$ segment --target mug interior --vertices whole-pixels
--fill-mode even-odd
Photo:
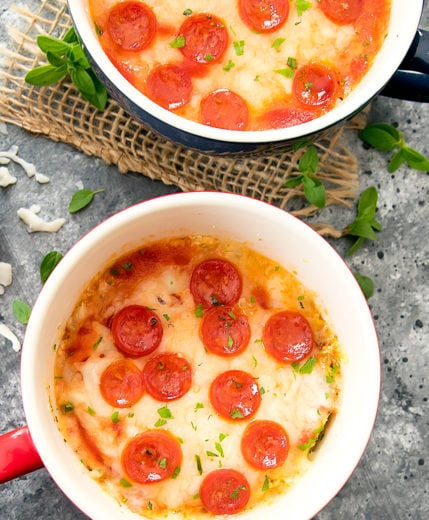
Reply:
[[[79,296],[86,285],[98,271],[115,258],[149,240],[194,233],[215,235],[241,241],[293,271],[301,282],[318,294],[318,303],[329,325],[337,334],[347,360],[343,367],[344,381],[341,407],[310,468],[287,493],[275,503],[241,514],[240,518],[257,520],[262,512],[274,520],[284,518],[285,510],[293,520],[305,520],[311,518],[337,494],[357,465],[368,441],[376,415],[380,382],[380,363],[377,339],[369,308],[357,283],[345,263],[327,242],[303,222],[280,209],[259,201],[238,195],[204,192],[167,195],[135,205],[104,221],[81,239],[63,258],[45,284],[34,306],[26,332],[22,354],[22,394],[27,421],[35,445],[48,471],[66,495],[93,520],[142,518],[116,502],[93,481],[63,438],[54,421],[55,402],[52,393],[54,347]]]
[[[188,120],[165,109],[150,100],[129,83],[119,72],[104,52],[98,40],[94,25],[90,17],[87,0],[68,0],[68,7],[75,26],[87,50],[109,83],[113,85],[117,97],[122,99],[122,103],[129,110],[133,110],[133,106],[141,108],[135,112],[141,115],[141,109],[161,121],[190,134],[221,142],[248,143],[268,143],[292,140],[319,132],[347,119],[359,112],[387,83],[399,66],[410,47],[417,30],[422,10],[423,0],[408,2],[401,0],[392,0],[389,30],[383,45],[376,57],[371,68],[363,79],[339,105],[324,115],[306,123],[288,128],[258,131],[234,131],[215,128]]]

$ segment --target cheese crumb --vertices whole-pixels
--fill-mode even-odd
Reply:
[[[21,348],[21,346],[20,342],[17,337],[5,324],[1,323],[0,324],[0,334],[12,343],[12,348],[15,352],[19,352]]]
[[[37,215],[41,209],[39,205],[32,205],[29,209],[25,208],[21,208],[16,212],[21,219],[28,227],[30,232],[36,232],[40,231],[45,232],[55,232],[59,230],[64,224],[66,220],[63,218],[58,218],[52,221],[48,222]]]
[[[5,293],[4,292],[4,288],[12,284],[12,268],[11,264],[3,262],[0,262],[0,295]]]
[[[22,167],[29,178],[35,177],[36,181],[43,184],[49,182],[49,178],[45,175],[38,172],[34,164],[28,162],[21,158],[17,154],[19,149],[18,146],[14,145],[7,151],[0,151],[0,164],[9,164],[10,160],[11,160],[18,164]]]
[[[8,168],[3,166],[4,167],[0,167],[0,186],[2,187],[6,187],[10,185],[15,184],[17,180],[17,178],[10,174]]]

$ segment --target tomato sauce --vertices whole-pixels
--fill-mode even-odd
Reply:
[[[206,0],[203,5],[196,0],[178,0],[172,3],[149,0],[87,0],[102,46],[113,63],[134,86],[159,105],[184,117],[206,125],[232,130],[260,130],[298,125],[323,115],[343,100],[368,71],[387,34],[390,15],[390,0],[322,0],[300,3],[289,0]]]
[[[65,439],[98,481],[121,503],[146,517],[161,518],[173,511],[178,520],[207,518],[211,515],[235,514],[272,500],[287,490],[311,462],[309,454],[328,420],[338,409],[341,393],[341,349],[334,333],[323,319],[323,310],[316,304],[316,296],[289,271],[243,244],[210,236],[187,236],[169,238],[149,243],[118,258],[104,268],[87,286],[64,328],[56,350],[54,380],[56,421]]]

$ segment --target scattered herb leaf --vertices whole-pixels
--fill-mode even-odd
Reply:
[[[32,308],[26,303],[20,300],[14,300],[12,304],[12,309],[15,317],[19,322],[23,324],[27,324],[29,320]]]
[[[406,144],[403,134],[393,126],[387,123],[375,123],[368,125],[363,129],[358,134],[361,139],[370,146],[375,149],[384,152],[396,152],[391,156],[388,168],[389,173],[393,173],[405,162],[409,167],[421,171],[429,171],[429,159]]]
[[[42,284],[44,284],[56,266],[60,261],[63,257],[62,253],[56,251],[48,252],[42,260],[39,270]]]
[[[369,277],[362,275],[359,272],[355,272],[354,275],[364,295],[367,300],[373,296],[374,290],[374,284],[373,280]]]
[[[361,194],[358,202],[356,219],[343,230],[343,235],[350,235],[358,238],[357,239],[350,249],[345,254],[349,256],[355,253],[362,245],[366,239],[375,240],[376,236],[375,232],[381,230],[382,228],[379,222],[374,218],[375,216],[377,205],[378,193],[376,188],[371,186],[364,190]]]
[[[70,213],[75,213],[83,209],[90,204],[93,199],[95,194],[105,191],[102,189],[93,191],[85,188],[76,191],[73,195],[69,203],[69,207],[68,208]]]
[[[37,38],[37,43],[39,47],[46,55],[49,65],[45,65],[39,66],[29,71],[25,77],[25,81],[32,85],[39,86],[43,86],[56,83],[68,75],[79,91],[85,99],[99,110],[103,110],[107,103],[107,91],[103,84],[99,81],[85,55],[79,38],[73,28],[70,28],[62,39],[58,39],[47,35],[39,35]]]

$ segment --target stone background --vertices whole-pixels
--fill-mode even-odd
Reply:
[[[378,219],[383,227],[375,242],[367,243],[359,252],[347,260],[351,268],[371,277],[377,288],[370,302],[379,337],[382,363],[382,385],[378,417],[367,450],[353,475],[334,500],[317,516],[316,520],[335,520],[341,518],[360,520],[424,520],[429,518],[428,477],[429,455],[428,401],[428,259],[428,174],[403,167],[393,175],[387,172],[388,156],[365,148],[355,134],[345,137],[358,159],[360,167],[360,191],[373,184],[379,190]],[[0,189],[0,261],[13,263],[14,281],[0,298],[0,322],[5,323],[22,339],[25,327],[14,319],[11,307],[13,300],[20,299],[32,305],[40,288],[38,267],[45,253],[50,250],[66,251],[78,238],[102,219],[135,202],[177,190],[136,174],[121,175],[114,166],[108,166],[98,159],[86,156],[68,146],[32,135],[12,125],[0,128],[0,151],[8,150],[11,145],[19,145],[19,156],[33,163],[51,179],[49,184],[41,185],[27,178],[19,166],[12,164],[9,170],[19,179],[16,185]],[[82,520],[86,518],[66,498],[43,469],[0,486],[0,519],[17,519]],[[409,145],[429,156],[429,105],[394,100],[379,96],[372,104],[370,119],[398,125]],[[20,354],[13,351],[9,343],[0,336],[0,434],[25,424],[20,394]],[[29,234],[16,215],[17,208],[41,204],[42,214],[47,220],[66,215],[67,224],[56,234]],[[74,216],[67,213],[67,205],[71,195],[81,184],[90,189],[105,188],[104,193],[96,196],[90,207]],[[12,4],[37,5],[37,0],[2,0],[0,8],[0,43],[7,42],[7,26],[16,23],[16,16],[11,9]],[[323,218],[343,227],[354,218],[354,209],[330,208],[323,211]],[[344,239],[332,243],[342,255],[350,244]],[[429,30],[429,8],[426,6],[421,26]]]

